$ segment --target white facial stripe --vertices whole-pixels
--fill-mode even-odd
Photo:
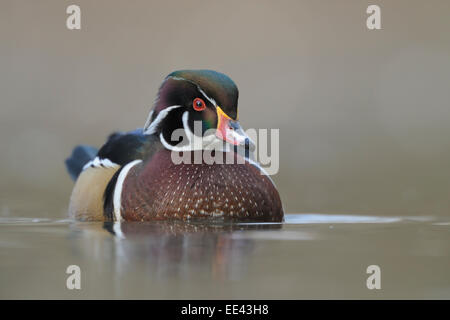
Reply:
[[[160,111],[156,117],[150,124],[146,130],[144,127],[144,131],[143,134],[148,135],[154,134],[156,132],[157,128],[160,123],[168,114],[171,110],[182,107],[179,105],[174,105],[176,106],[171,106],[164,109]]]
[[[143,129],[144,132],[150,125],[152,116],[153,116],[154,110],[151,110],[148,116],[144,126]]]
[[[177,146],[173,146],[166,141],[162,133],[160,133],[160,140],[164,147],[167,149],[174,151],[188,151],[192,150],[192,145],[191,147],[192,142],[193,134],[189,128],[188,123],[188,115],[189,115],[188,111],[185,111],[182,116],[183,128],[188,139],[189,140],[189,144],[181,147]]]
[[[207,95],[206,94],[200,87],[200,86],[197,85],[199,91],[203,94],[205,98],[209,100],[216,108],[217,106],[217,104],[215,100],[211,98]]]
[[[181,77],[173,76],[169,78],[172,78],[170,79],[177,80],[188,81],[188,80]]]
[[[143,161],[141,160],[135,160],[131,162],[125,165],[125,166],[120,172],[115,185],[113,197],[113,205],[114,211],[115,221],[120,222],[122,218],[121,215],[121,196],[123,184],[126,177],[130,169],[137,164]]]
[[[197,86],[198,89],[206,99],[210,101],[216,108],[217,106],[217,105],[216,101],[212,98],[209,97],[202,89],[199,85],[192,81],[181,77],[171,77],[172,79],[182,81],[187,81],[192,83]]]
[[[162,133],[160,133],[160,141],[166,149],[173,151],[189,151],[191,150],[191,146],[190,145],[182,146],[183,147],[174,146],[170,145],[164,138]]]
[[[97,157],[95,158],[84,165],[82,170],[84,170],[90,167],[98,168],[102,167],[107,168],[114,168],[120,166],[106,158],[102,159],[101,159],[98,157]]]

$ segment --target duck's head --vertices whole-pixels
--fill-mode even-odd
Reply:
[[[144,127],[144,134],[151,135],[158,135],[165,147],[174,150],[180,150],[180,140],[182,146],[192,140],[194,136],[203,136],[203,140],[208,144],[223,141],[235,146],[244,146],[249,149],[253,148],[251,140],[245,134],[238,121],[238,89],[236,85],[227,75],[211,70],[182,70],[173,72],[166,77],[160,88],[153,108],[149,115]]]

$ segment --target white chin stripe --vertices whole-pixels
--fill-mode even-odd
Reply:
[[[119,166],[119,165],[113,162],[106,158],[102,159],[101,159],[98,157],[97,157],[93,159],[95,160],[90,161],[84,165],[82,170],[84,170],[90,167],[97,168],[102,168],[100,167],[107,168],[115,168]]]
[[[161,122],[168,114],[171,110],[182,107],[179,105],[174,105],[176,106],[171,106],[164,109],[160,111],[154,120],[149,124],[147,128],[145,126],[143,134],[148,135],[154,134],[157,130],[158,127]]]
[[[135,160],[131,162],[127,164],[126,164],[120,172],[118,177],[116,183],[113,196],[113,202],[115,221],[120,222],[121,220],[121,196],[123,184],[126,177],[130,169],[137,164],[143,161],[141,160]]]
[[[218,139],[216,136],[211,135],[207,137],[194,137],[194,133],[190,129],[188,123],[189,112],[185,111],[182,116],[183,127],[185,135],[188,140],[188,144],[182,145],[172,145],[166,141],[161,131],[160,136],[160,140],[164,147],[169,150],[177,152],[186,151],[192,151],[209,149],[213,148],[217,151],[225,151],[222,147],[223,141]]]

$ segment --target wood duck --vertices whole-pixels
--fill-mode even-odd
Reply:
[[[224,74],[209,70],[181,70],[169,74],[162,83],[153,107],[143,128],[124,133],[113,133],[98,151],[92,147],[84,145],[77,146],[66,161],[67,170],[76,182],[70,199],[69,214],[79,220],[124,221],[179,220],[245,221],[279,222],[283,220],[283,210],[279,194],[270,178],[251,157],[253,144],[238,123],[238,89],[234,82]]]

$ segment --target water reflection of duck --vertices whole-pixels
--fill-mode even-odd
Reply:
[[[283,220],[283,210],[279,195],[272,181],[248,155],[253,146],[238,123],[238,90],[234,82],[224,74],[207,70],[186,70],[171,73],[164,81],[159,90],[158,97],[143,129],[130,132],[113,134],[99,151],[87,146],[78,146],[66,163],[69,171],[76,180],[69,207],[70,214],[79,220],[130,221],[204,219],[226,221],[230,220],[279,221]],[[211,164],[204,157],[211,146],[221,147],[210,154],[217,161]],[[174,154],[185,160],[196,160],[196,163],[174,163]],[[195,136],[204,136],[200,144],[185,143],[195,141]],[[182,143],[173,139],[173,134],[180,133]],[[234,160],[233,164],[219,163],[228,159]],[[202,125],[196,127],[196,121]],[[245,151],[240,154],[238,148]]]
[[[85,259],[91,261],[98,261],[100,270],[109,269],[117,282],[128,288],[135,278],[142,280],[143,275],[152,281],[159,279],[172,279],[176,276],[179,280],[186,279],[191,280],[205,276],[214,280],[227,279],[240,279],[248,275],[251,259],[254,254],[256,243],[251,237],[251,233],[260,231],[271,233],[284,227],[281,223],[230,224],[196,223],[177,221],[156,221],[140,223],[124,221],[120,224],[111,222],[103,222],[103,228],[97,223],[80,223],[76,222],[72,224],[74,250]],[[130,267],[134,270],[141,270],[142,274],[130,275]],[[119,232],[126,240],[110,235]]]
[[[156,222],[148,223],[124,222],[120,224],[117,224],[113,222],[103,222],[103,228],[115,236],[118,233],[128,239],[151,235],[172,235],[176,236],[197,233],[224,233],[240,231],[277,230],[282,229],[282,223],[208,223],[194,222],[172,221],[154,221]]]

